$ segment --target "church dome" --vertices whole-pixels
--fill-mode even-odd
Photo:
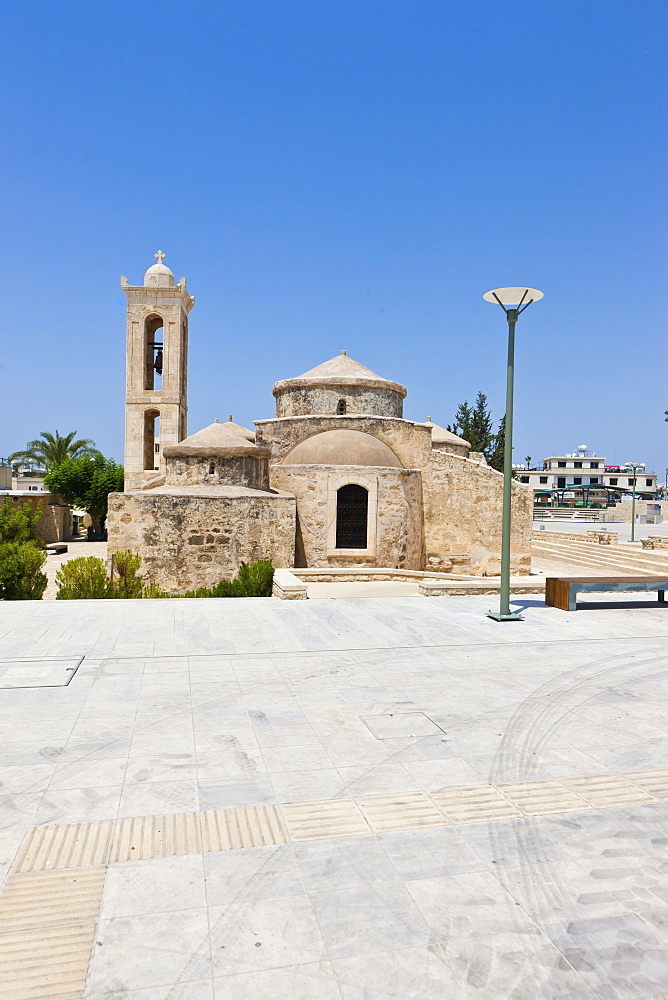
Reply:
[[[158,251],[155,255],[158,259],[157,263],[151,266],[145,273],[143,283],[145,287],[174,287],[175,283],[174,273],[162,262],[165,256],[162,251]]]
[[[404,386],[380,376],[368,368],[347,355],[344,350],[340,354],[296,377],[279,381],[274,385],[274,395],[287,388],[295,388],[309,386],[366,386],[376,388],[391,389],[400,394],[402,398],[406,396],[407,392]]]
[[[218,420],[176,444],[166,446],[163,451],[165,458],[188,457],[234,457],[247,455],[258,458],[268,458],[270,454],[269,449],[260,447],[230,427],[229,423],[219,423]]]
[[[342,429],[322,432],[314,435],[294,447],[283,460],[284,465],[326,465],[383,467],[402,468],[402,464],[394,452],[383,442],[369,434],[359,431]]]
[[[407,393],[403,385],[380,376],[342,351],[339,355],[298,376],[276,382],[272,391],[276,399],[276,417],[288,417],[311,415],[354,414],[401,418],[403,414],[403,400]]]

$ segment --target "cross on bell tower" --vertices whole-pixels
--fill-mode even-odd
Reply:
[[[173,273],[164,263],[165,253],[160,249],[154,256],[158,262],[147,269],[142,286],[130,286],[125,277],[121,277],[121,285],[127,297],[126,423],[125,432],[125,490],[137,489],[164,470],[163,450],[166,445],[177,443],[187,437],[187,380],[188,316],[196,300],[188,294],[185,277],[176,284]]]

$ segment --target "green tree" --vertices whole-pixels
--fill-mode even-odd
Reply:
[[[37,537],[35,529],[41,517],[42,511],[42,502],[36,503],[34,510],[30,504],[14,505],[9,497],[0,508],[0,538],[1,542],[18,541],[31,541],[36,543],[39,548],[43,547],[43,541]]]
[[[123,491],[124,473],[123,466],[97,453],[67,460],[58,465],[49,472],[45,478],[45,484],[51,492],[61,497],[65,502],[86,510],[92,518],[94,531],[97,536],[103,534],[107,513],[109,493]]]
[[[74,459],[87,455],[100,455],[91,439],[76,439],[76,430],[62,437],[56,429],[55,434],[48,432],[41,432],[40,438],[28,442],[26,449],[22,451],[18,451],[9,456],[10,463],[15,466],[22,465],[35,465],[48,471],[67,460]]]
[[[489,450],[486,454],[487,461],[490,467],[502,473],[504,467],[505,445],[505,414],[500,420],[497,432],[494,436]]]
[[[456,413],[453,425],[448,425],[447,429],[468,441],[472,451],[479,452],[486,454],[494,438],[493,426],[486,395],[479,391],[474,407],[470,407],[467,401],[460,404]]]

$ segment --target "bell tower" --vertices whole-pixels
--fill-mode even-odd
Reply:
[[[125,276],[121,276],[121,286],[127,297],[126,417],[125,426],[125,490],[139,489],[142,483],[165,471],[163,450],[166,445],[176,444],[187,436],[187,380],[188,316],[196,300],[188,294],[185,277],[176,284],[173,273],[163,262],[165,254],[160,250],[154,255],[158,262],[146,270],[142,286],[130,286]]]

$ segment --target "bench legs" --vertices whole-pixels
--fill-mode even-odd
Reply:
[[[568,611],[576,611],[578,588],[574,585],[569,583],[568,602]]]
[[[663,590],[659,590],[658,593],[658,602],[661,603],[665,603],[665,591]]]

